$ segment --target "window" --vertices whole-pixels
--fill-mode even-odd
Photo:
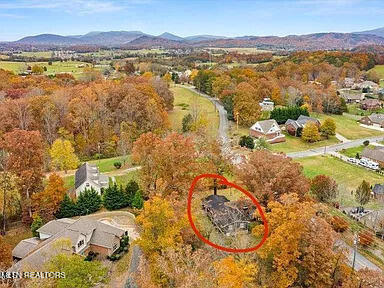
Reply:
[[[86,187],[89,187],[91,185],[88,183],[86,183]]]
[[[78,243],[77,247],[78,246],[79,249],[84,243],[84,240],[80,240]]]

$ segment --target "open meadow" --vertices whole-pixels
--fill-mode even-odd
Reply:
[[[171,122],[171,126],[173,131],[182,132],[182,121],[183,117],[189,113],[194,113],[194,111],[198,111],[207,122],[207,133],[211,136],[216,137],[218,132],[219,122],[219,115],[211,101],[193,92],[186,88],[180,87],[172,87],[171,90],[174,94],[174,109],[169,113],[169,117]]]

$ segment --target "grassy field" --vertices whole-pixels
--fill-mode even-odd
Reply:
[[[170,88],[174,94],[175,99],[174,102],[174,109],[169,114],[172,130],[179,132],[183,131],[182,130],[182,120],[184,116],[193,111],[200,111],[201,115],[204,117],[208,124],[207,129],[208,134],[216,138],[218,132],[219,122],[219,116],[213,104],[207,99],[185,88],[179,87]]]
[[[313,143],[308,143],[304,141],[300,138],[296,137],[286,134],[286,142],[273,144],[270,145],[270,149],[273,151],[278,152],[282,152],[287,153],[308,150],[331,145],[339,143],[338,139],[334,136],[333,136],[328,139]]]
[[[362,145],[359,146],[346,149],[343,149],[339,152],[342,154],[348,157],[354,158],[358,152],[361,155],[362,152],[366,146]],[[375,146],[370,145],[368,147],[372,148]]]
[[[327,118],[331,118],[335,121],[336,125],[336,132],[340,134],[348,139],[352,140],[357,139],[382,135],[384,135],[384,133],[380,131],[365,128],[361,127],[357,121],[345,115],[322,114],[316,113],[311,113],[311,116],[317,118],[322,122]]]
[[[375,67],[368,71],[375,71],[378,75],[380,78],[384,79],[384,65],[375,65]]]
[[[3,69],[11,71],[17,74],[26,71],[28,66],[38,65],[47,68],[47,71],[44,72],[45,75],[49,75],[59,73],[70,73],[75,76],[79,76],[84,71],[84,67],[79,67],[79,65],[83,65],[86,67],[91,67],[91,64],[83,62],[75,61],[59,62],[61,61],[54,62],[50,65],[48,65],[48,62],[20,62],[0,61],[0,69]],[[96,66],[95,69],[98,70],[102,70],[103,66]]]
[[[369,115],[373,113],[384,113],[384,108],[372,111],[371,111],[360,109],[360,105],[358,104],[348,104],[348,113],[351,114],[361,116],[365,116]]]
[[[131,164],[130,156],[129,155],[127,156],[120,156],[111,158],[96,160],[88,161],[89,163],[97,165],[98,168],[101,173],[115,171],[113,170],[118,170],[114,167],[114,163],[116,162],[120,162],[124,165],[119,169],[123,169]]]
[[[138,171],[132,171],[124,175],[120,176],[115,176],[116,182],[118,185],[122,185],[125,186],[129,181],[133,180],[137,182],[139,181],[139,176]]]
[[[295,160],[303,166],[303,171],[305,176],[312,178],[318,175],[323,174],[332,177],[339,184],[339,198],[337,201],[343,206],[354,206],[357,204],[351,192],[353,191],[361,184],[362,180],[366,180],[372,185],[384,182],[384,177],[376,173],[355,165],[344,162],[342,160],[328,156],[314,156],[312,157],[303,158]],[[375,208],[373,209],[383,208],[384,205],[375,201],[372,201],[366,205],[369,208]]]

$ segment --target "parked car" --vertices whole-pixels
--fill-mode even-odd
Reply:
[[[355,158],[348,158],[348,160],[347,161],[354,164],[358,164],[360,160]]]

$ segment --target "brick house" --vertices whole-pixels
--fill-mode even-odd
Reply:
[[[275,143],[285,142],[285,135],[283,134],[282,133],[280,128],[277,122],[273,119],[268,119],[270,120],[265,120],[256,122],[255,124],[251,126],[249,133],[251,137],[259,138],[263,137],[267,140],[266,141],[272,144]]]
[[[53,256],[58,253],[86,255],[91,251],[99,253],[101,257],[106,257],[112,255],[120,246],[120,241],[123,237],[128,235],[128,231],[100,221],[82,217],[76,220],[67,218],[53,220],[47,223],[37,230],[40,236],[22,240],[13,250],[12,253],[15,263],[12,269],[17,271],[23,266],[27,266],[33,264],[33,267],[41,267]],[[55,243],[62,239],[70,240],[71,246],[68,248],[61,248],[61,252],[56,250]]]
[[[382,108],[382,105],[380,100],[376,99],[366,99],[362,101],[361,100],[360,107],[361,109],[366,110],[374,110]]]
[[[384,167],[384,147],[379,146],[375,146],[373,147],[365,147],[365,148],[361,154],[361,158],[364,159],[364,158],[375,162],[379,163],[380,167]]]
[[[285,124],[286,131],[290,134],[290,135],[299,137],[301,136],[301,132],[305,125],[309,122],[313,122],[319,128],[321,124],[319,120],[314,118],[302,115],[301,114],[297,120],[288,119]]]
[[[362,117],[359,121],[361,124],[372,126],[384,128],[384,114],[372,113],[371,115]]]

